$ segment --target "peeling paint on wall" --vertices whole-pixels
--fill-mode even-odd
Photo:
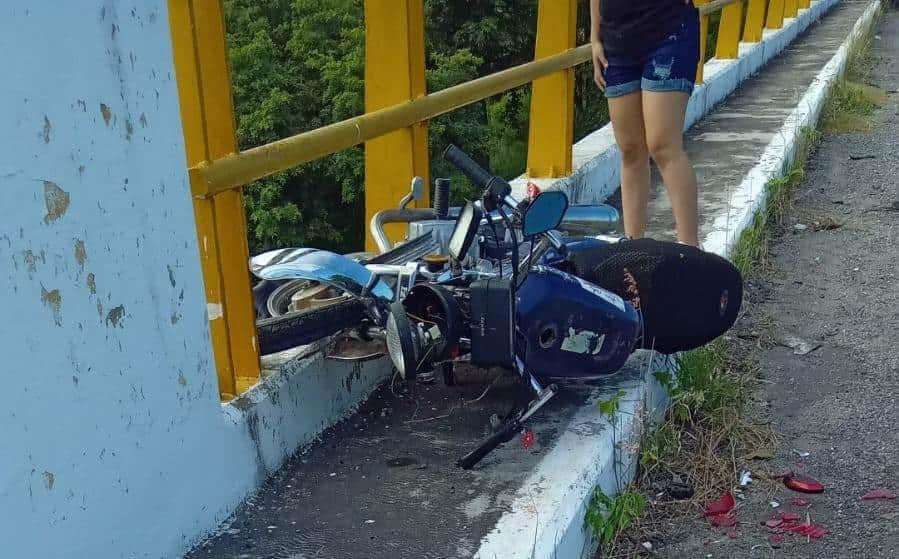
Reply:
[[[79,265],[82,270],[86,261],[87,257],[86,249],[84,241],[80,239],[76,239],[75,244],[74,250],[75,258]],[[89,281],[91,281],[93,274],[89,275]]]
[[[60,188],[55,182],[43,180],[44,190],[44,196],[47,212],[44,218],[44,223],[48,224],[57,220],[64,215],[68,208],[70,203],[70,197],[68,193]]]
[[[48,290],[42,285],[41,288],[41,300],[43,304],[50,308],[53,314],[55,324],[58,326],[62,326],[61,319],[61,313],[62,297],[58,289]]]
[[[108,127],[112,118],[112,112],[109,106],[104,103],[100,103],[100,110],[103,120]]]
[[[118,305],[110,310],[107,315],[106,320],[107,326],[118,327],[123,327],[122,322],[124,317],[125,309],[123,305]]]
[[[43,128],[41,133],[41,137],[45,143],[49,143],[51,139],[52,126],[47,116],[48,115],[44,115],[44,123]]]
[[[91,295],[96,294],[96,284],[95,275],[92,273],[88,273],[86,283]],[[101,314],[102,316],[102,309]]]

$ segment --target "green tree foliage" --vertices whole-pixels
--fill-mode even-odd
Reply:
[[[243,150],[360,114],[364,111],[364,28],[362,0],[224,0],[239,144]],[[364,236],[363,216],[364,152],[360,146],[253,183],[244,190],[251,251],[256,252],[275,246],[306,245],[347,252],[361,249]],[[533,59],[538,0],[425,0],[428,91],[436,91]],[[530,87],[524,87],[436,118],[428,124],[432,177],[452,177],[456,202],[474,194],[474,189],[439,157],[447,143],[456,143],[505,177],[520,175],[526,164]],[[575,134],[579,138],[608,121],[607,107],[592,81],[592,70],[585,64],[577,70]],[[589,20],[584,1],[579,14],[578,44],[586,41]]]

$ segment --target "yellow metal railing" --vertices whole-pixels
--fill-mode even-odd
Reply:
[[[397,203],[413,176],[428,177],[427,122],[434,117],[532,82],[531,127],[528,154],[528,175],[554,178],[571,173],[574,108],[573,67],[591,60],[590,45],[575,46],[577,0],[539,0],[536,60],[427,95],[425,88],[423,0],[365,0],[366,40],[366,114],[241,152],[236,147],[233,109],[226,56],[221,0],[169,0],[170,19],[191,183],[207,289],[207,300],[222,398],[230,398],[258,380],[259,370],[251,297],[246,271],[247,252],[245,224],[239,188],[254,181],[360,144],[366,143],[366,216]],[[740,41],[759,42],[764,28],[779,29],[785,17],[794,17],[800,8],[807,8],[810,0],[694,0],[701,16],[701,59],[696,82],[701,82],[711,15],[720,11],[715,57],[736,59]]]

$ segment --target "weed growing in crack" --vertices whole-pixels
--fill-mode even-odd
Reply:
[[[620,533],[629,527],[642,515],[647,503],[643,495],[634,491],[625,491],[614,497],[609,497],[599,487],[595,488],[586,512],[585,521],[604,548],[613,543]]]

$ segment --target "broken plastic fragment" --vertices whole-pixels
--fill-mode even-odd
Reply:
[[[716,516],[729,513],[737,505],[731,492],[726,492],[721,498],[708,504],[706,507],[704,512],[705,516]]]
[[[794,449],[793,452],[797,455],[802,458],[808,457],[811,453],[807,451],[802,451]]]
[[[769,520],[765,521],[765,526],[772,529],[781,526],[783,523],[783,519],[774,518]]]
[[[743,487],[747,485],[753,481],[750,472],[745,469],[741,474],[739,481],[739,486]]]
[[[769,502],[769,503],[772,508],[777,508],[781,506],[781,503],[777,501],[773,500]]]
[[[878,489],[867,492],[862,498],[864,500],[891,500],[896,499],[896,494],[890,491],[883,489]]]
[[[806,493],[820,493],[824,492],[824,485],[812,478],[792,475],[784,476],[784,484],[789,488],[795,491]]]
[[[523,448],[527,450],[531,449],[534,445],[535,436],[533,431],[526,430],[522,435],[521,443]]]
[[[778,517],[781,522],[795,522],[800,520],[800,515],[795,513],[780,513],[779,517]]]

